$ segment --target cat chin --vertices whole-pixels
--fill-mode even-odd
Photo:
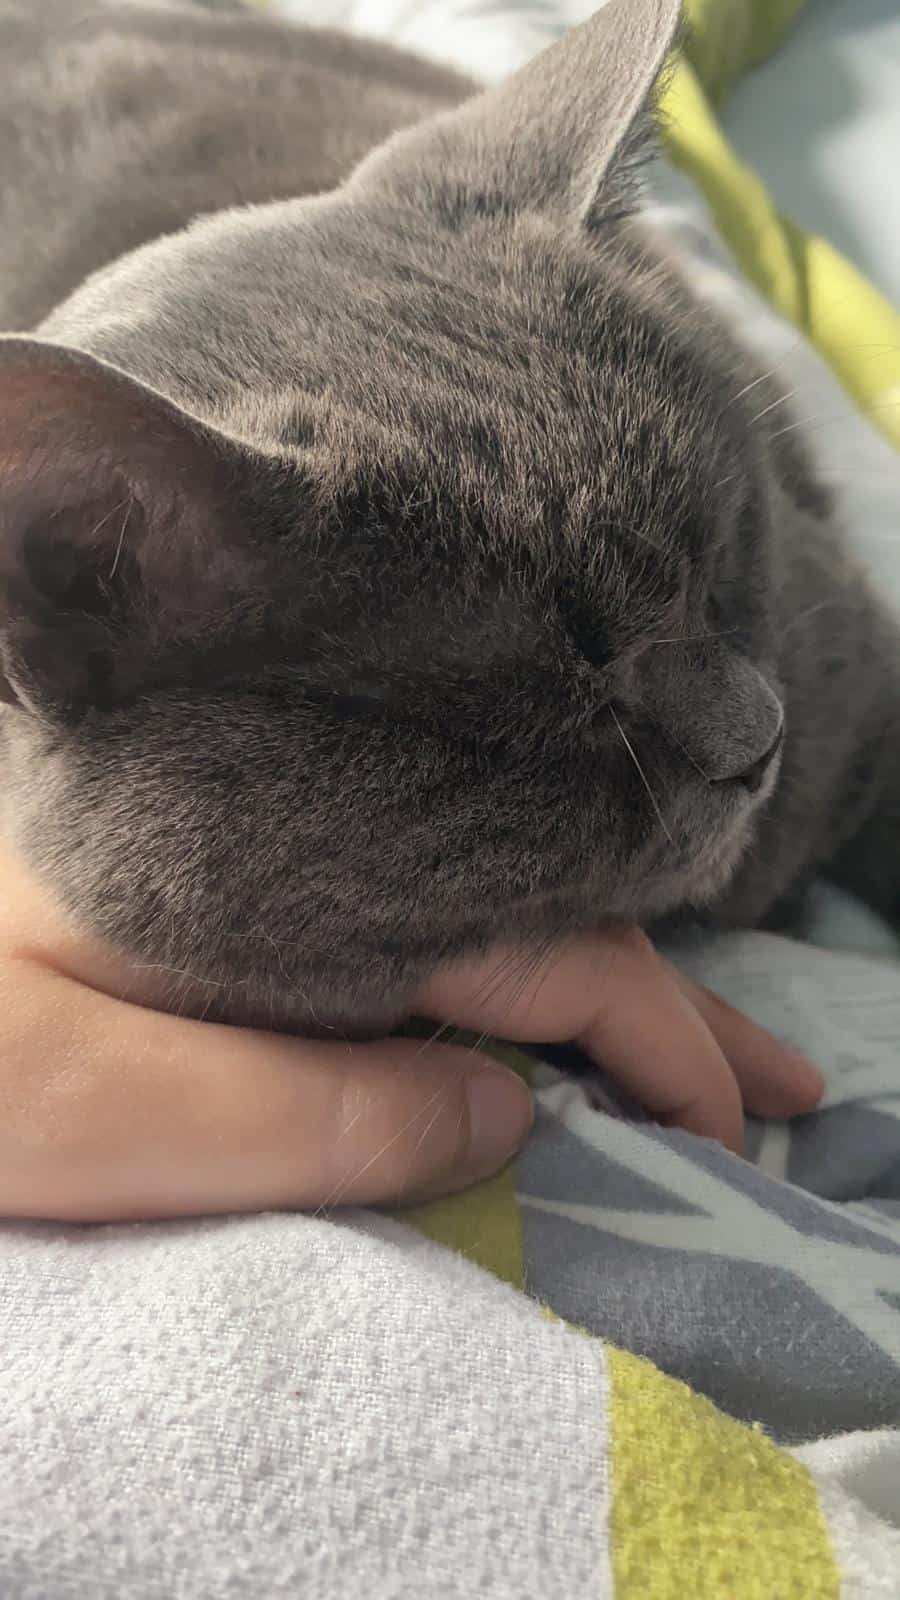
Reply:
[[[707,910],[729,885],[752,843],[755,833],[755,819],[752,815],[744,819],[702,855],[691,875],[690,884],[685,896],[687,903],[696,910]]]

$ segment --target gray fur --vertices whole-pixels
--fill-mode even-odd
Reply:
[[[797,437],[752,421],[766,383],[744,396],[751,364],[629,214],[629,173],[646,103],[678,19],[675,0],[617,0],[501,88],[473,99],[464,80],[378,46],[235,15],[109,4],[65,25],[70,6],[0,3],[0,323],[21,336],[0,342],[0,636],[6,673],[4,823],[77,914],[173,979],[167,997],[214,1014],[286,1027],[377,1027],[437,961],[508,935],[540,941],[612,913],[651,919],[689,905],[756,922],[822,862],[896,912],[900,865],[900,637],[853,564]]]

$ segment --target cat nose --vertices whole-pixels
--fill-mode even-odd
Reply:
[[[751,794],[758,793],[761,788],[784,742],[784,720],[782,716],[778,729],[772,742],[763,754],[741,769],[733,773],[721,775],[713,781],[717,784],[739,784]]]

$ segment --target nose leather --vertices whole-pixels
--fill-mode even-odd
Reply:
[[[717,784],[738,783],[752,793],[757,793],[762,786],[774,760],[784,742],[784,723],[783,718],[774,739],[766,751],[741,771],[713,780]]]
[[[636,665],[635,686],[638,696],[664,732],[671,734],[690,761],[713,783],[743,784],[750,793],[763,785],[783,735],[784,709],[774,689],[754,663],[719,640],[708,640],[675,652],[647,651]]]

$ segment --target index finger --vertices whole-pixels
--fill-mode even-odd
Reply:
[[[521,951],[496,950],[492,979],[483,961],[459,963],[441,970],[427,982],[416,1001],[424,1014],[512,1040],[533,1042],[574,1042],[656,1117],[702,1136],[716,1139],[738,1154],[743,1151],[743,1113],[739,1087],[715,1037],[646,935],[634,925],[611,925],[571,939],[525,969]]]

